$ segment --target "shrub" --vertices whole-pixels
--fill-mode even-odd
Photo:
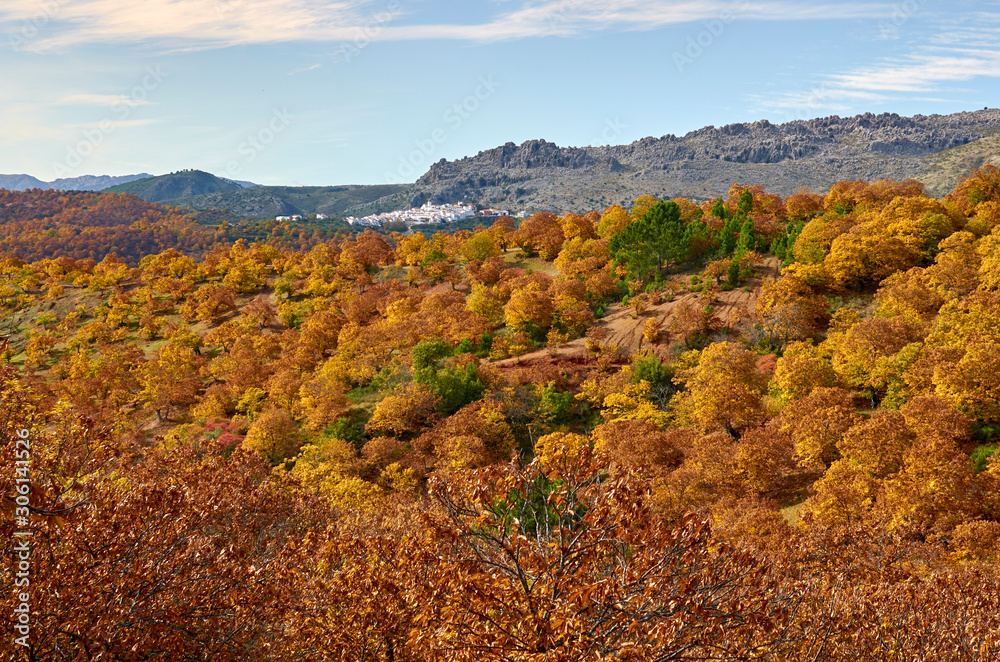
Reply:
[[[975,472],[979,473],[983,471],[987,468],[990,458],[1000,450],[1000,444],[986,444],[977,446],[972,452],[971,457]]]

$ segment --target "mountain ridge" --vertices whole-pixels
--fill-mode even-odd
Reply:
[[[71,178],[60,178],[47,182],[26,174],[0,174],[0,188],[12,191],[23,191],[34,188],[60,190],[97,191],[113,186],[151,177],[150,173],[139,173],[141,174],[119,176],[99,175],[87,175]]]
[[[354,185],[294,187],[286,186],[257,186],[233,191],[208,193],[200,195],[162,200],[163,204],[197,209],[224,208],[238,215],[252,217],[270,217],[282,215],[322,213],[332,216],[361,215],[404,208],[409,205],[411,185],[387,185]]]
[[[175,172],[146,178],[116,185],[103,189],[108,192],[131,193],[149,202],[160,202],[210,193],[238,191],[246,188],[239,183],[199,170],[183,170]]]
[[[726,194],[732,183],[759,184],[769,191],[786,196],[804,187],[821,193],[841,180],[919,179],[931,195],[943,196],[974,168],[986,163],[1000,164],[1000,109],[987,109],[942,115],[863,114],[843,118],[835,116],[775,124],[768,120],[703,127],[680,136],[645,137],[625,145],[563,147],[542,139],[501,145],[461,159],[436,161],[414,184],[352,185],[299,187],[265,186],[226,179],[198,170],[185,170],[165,175],[88,176],[44,182],[28,175],[0,175],[0,189],[55,188],[59,190],[104,190],[136,194],[144,200],[198,209],[225,208],[238,215],[258,217],[319,213],[337,215],[374,213],[424,204],[469,201],[523,211],[569,211],[628,203],[644,193],[665,197],[708,199]]]
[[[1000,109],[987,109],[953,114],[904,117],[894,113],[868,113],[845,118],[836,116],[774,124],[765,119],[754,122],[704,127],[681,136],[646,137],[626,145],[561,147],[545,140],[531,140],[518,145],[511,142],[455,161],[439,160],[414,185],[413,204],[470,200],[521,208],[567,211],[591,204],[594,209],[634,199],[643,193],[704,199],[726,194],[732,183],[760,184],[769,191],[788,196],[804,185],[820,192],[839,180],[918,179],[935,168],[934,156],[1000,134]],[[938,178],[930,193],[942,195],[973,167],[957,166]]]

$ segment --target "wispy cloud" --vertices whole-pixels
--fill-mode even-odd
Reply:
[[[902,31],[908,35],[909,51],[904,47],[899,55],[879,58],[870,64],[818,77],[812,89],[787,92],[776,97],[755,99],[761,108],[805,116],[811,111],[836,111],[854,109],[860,104],[901,100],[943,102],[942,96],[951,96],[960,91],[955,85],[978,78],[1000,78],[1000,15],[986,12],[925,14],[930,21],[928,25],[909,23],[921,7],[917,3],[913,10],[895,10],[890,26],[902,29],[885,31],[898,40]]]
[[[385,22],[387,16],[402,17],[403,10],[392,11],[384,0],[144,0],[140,3],[124,3],[119,0],[62,0],[59,12],[45,30],[23,48],[44,51],[87,43],[164,43],[173,48],[215,48],[238,44],[301,41],[347,41],[374,21]],[[873,18],[887,14],[888,4],[850,3],[815,4],[792,0],[761,2],[734,0],[684,1],[660,0],[622,0],[612,3],[601,0],[522,0],[516,9],[501,11],[476,24],[402,24],[399,20],[377,32],[376,40],[415,40],[438,39],[487,42],[545,36],[568,36],[604,30],[648,30],[668,25],[716,18],[723,12],[737,12],[744,19],[779,21]],[[0,25],[14,26],[38,13],[38,0],[6,0],[0,8]]]
[[[316,63],[311,65],[293,70],[289,72],[289,75],[294,75],[311,71],[319,69],[322,65],[320,63]]]
[[[874,18],[885,14],[891,5],[879,3],[810,4],[792,1],[753,2],[746,0],[671,1],[665,0],[622,0],[612,3],[602,0],[550,0],[546,2],[523,4],[519,9],[501,14],[484,23],[472,25],[405,25],[388,27],[385,31],[384,39],[448,39],[482,41],[493,41],[548,36],[570,36],[605,30],[649,30],[671,25],[714,19],[727,13],[737,15],[746,20],[787,21]]]
[[[969,80],[979,76],[1000,77],[1000,50],[967,56],[949,53],[910,56],[906,61],[884,63],[829,77],[834,86],[848,90],[885,91],[892,92],[926,92],[938,89],[941,83]]]
[[[769,98],[758,97],[754,99],[761,109],[776,111],[801,117],[818,114],[822,111],[840,111],[856,108],[859,103],[905,100],[942,102],[948,100],[941,98],[957,91],[955,84],[979,78],[1000,78],[1000,50],[997,45],[1000,34],[992,40],[956,39],[961,30],[957,28],[946,36],[916,49],[905,55],[877,60],[871,64],[817,78],[814,86],[808,90],[791,91]],[[994,29],[989,26],[980,25],[968,28],[981,36]]]
[[[75,94],[61,97],[56,103],[60,105],[80,105],[111,106],[121,104],[129,106],[138,106],[149,105],[153,103],[148,100],[132,98],[126,95],[106,94]]]
[[[1000,40],[1000,14],[996,13],[977,12],[959,19],[950,19],[942,24],[942,29],[930,36],[929,42],[933,45],[958,48],[994,48]]]
[[[166,118],[148,118],[144,119],[137,119],[115,120],[114,125],[115,129],[155,125],[164,122]],[[73,130],[80,130],[93,128],[93,123],[73,123],[63,125],[62,129]]]
[[[238,0],[145,0],[140,3],[123,3],[119,0],[64,0],[57,15],[32,41],[24,46],[25,50],[53,50],[77,44],[96,43],[164,42],[172,46],[210,48],[247,43],[269,43],[302,40],[343,39],[356,26],[365,23],[364,6],[376,4],[368,0]],[[20,22],[29,21],[38,10],[38,0],[5,0],[0,12],[0,22],[15,26]]]

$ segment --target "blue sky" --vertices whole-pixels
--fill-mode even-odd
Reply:
[[[44,180],[88,174],[163,173],[191,167],[262,184],[319,185],[413,181],[436,160],[459,158],[505,143],[541,138],[566,146],[628,143],[646,136],[680,135],[703,126],[768,119],[773,122],[858,113],[940,114],[1000,106],[1000,0],[901,0],[889,4],[792,1],[534,0],[341,0],[4,0],[0,8],[0,173],[28,173]]]

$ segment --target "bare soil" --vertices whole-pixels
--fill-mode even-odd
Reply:
[[[631,355],[645,348],[664,358],[668,357],[670,337],[666,332],[670,327],[677,309],[684,301],[702,308],[705,304],[701,292],[686,292],[670,300],[647,308],[642,315],[636,315],[634,308],[617,303],[609,306],[604,317],[598,321],[598,325],[607,331],[606,343],[616,343],[623,354]],[[754,275],[744,281],[743,286],[729,291],[718,291],[716,301],[712,304],[713,314],[723,326],[729,325],[739,315],[754,309],[762,287],[766,280],[780,276],[780,261],[772,256],[754,268]],[[583,337],[558,346],[546,348],[508,359],[494,362],[499,367],[521,365],[539,362],[543,363],[552,359],[574,362],[586,361],[590,358]],[[650,343],[642,336],[648,319],[658,320],[664,332],[662,341]]]

